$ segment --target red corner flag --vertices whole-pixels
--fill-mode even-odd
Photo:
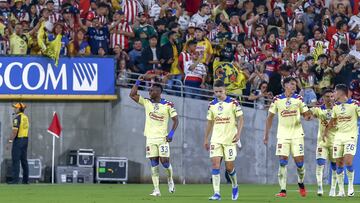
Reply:
[[[62,129],[59,119],[56,112],[54,112],[52,121],[48,129],[48,132],[58,138],[59,138],[61,133]]]

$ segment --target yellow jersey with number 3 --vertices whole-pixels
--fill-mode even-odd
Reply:
[[[171,118],[177,116],[177,113],[172,102],[166,101],[168,100],[162,99],[161,98],[160,103],[155,103],[149,99],[141,97],[140,95],[138,103],[145,107],[145,111],[146,119],[145,123],[144,134],[147,138],[163,138],[167,136],[168,134],[168,124],[169,118]]]
[[[237,127],[236,118],[242,116],[243,112],[239,103],[237,100],[230,97],[228,97],[223,101],[217,99],[217,98],[210,102],[208,109],[207,116],[207,120],[214,121],[214,124],[210,143],[227,144],[232,144],[233,140],[237,133]]]
[[[344,141],[357,139],[358,135],[358,124],[357,126],[359,115],[360,117],[360,104],[357,100],[349,99],[348,101],[344,103],[336,102],[334,107],[333,108],[332,118],[336,119],[336,126],[338,130],[337,131],[335,135],[335,140],[339,140]]]
[[[331,120],[333,109],[330,109],[326,108],[325,104],[322,105],[318,107],[314,107],[310,109],[314,115],[318,118],[319,122],[318,134],[317,137],[318,143],[323,142],[322,137],[326,127],[330,120]],[[333,143],[336,131],[336,128],[333,128],[329,130],[329,132],[328,136],[326,140],[326,143]]]
[[[269,112],[278,115],[278,119],[277,138],[280,139],[291,139],[295,138],[304,137],[304,133],[303,128],[301,122],[301,115],[309,110],[305,103],[304,104],[303,99],[300,95],[294,94],[289,98],[282,94],[274,97],[273,101],[270,105]]]

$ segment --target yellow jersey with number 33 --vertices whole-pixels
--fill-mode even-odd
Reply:
[[[168,100],[162,99],[161,98],[160,103],[155,103],[150,100],[151,99],[144,98],[141,96],[139,97],[139,101],[138,103],[143,106],[144,106],[145,110],[146,119],[145,123],[144,134],[147,138],[163,138],[167,136],[168,134],[168,124],[169,118],[171,118],[177,116],[177,113],[172,102],[166,101]]]
[[[357,126],[359,115],[360,117],[360,104],[357,100],[349,99],[348,101],[344,103],[336,102],[334,108],[333,106],[333,111],[332,118],[336,119],[336,126],[338,130],[337,131],[335,135],[335,140],[339,140],[344,141],[357,139],[358,135],[358,124]]]
[[[280,139],[291,139],[295,138],[304,137],[304,133],[303,128],[301,122],[301,115],[309,110],[305,103],[300,95],[294,94],[289,98],[282,94],[274,97],[273,101],[270,106],[269,112],[278,115],[278,119],[277,138]]]
[[[239,103],[237,100],[230,97],[228,97],[223,101],[217,99],[217,98],[210,102],[207,115],[207,120],[214,121],[214,124],[211,139],[211,143],[226,144],[232,144],[232,142],[237,133],[237,127],[236,118],[242,116],[243,112]]]

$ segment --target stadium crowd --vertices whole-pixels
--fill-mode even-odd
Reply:
[[[186,87],[210,89],[215,80],[224,80],[230,93],[249,95],[248,100],[255,101],[260,109],[267,105],[265,101],[282,92],[281,80],[287,76],[297,77],[299,91],[308,105],[319,103],[321,89],[343,83],[349,85],[353,98],[360,99],[360,27],[359,0],[206,0],[49,0],[0,0],[0,14],[1,55],[39,55],[44,54],[43,44],[55,40],[57,36],[61,37],[60,56],[84,56],[93,55],[106,56],[110,55],[115,56],[117,63],[116,67],[119,84],[125,81],[128,72],[146,74],[148,80],[161,80],[170,88],[180,79]],[[186,91],[199,91],[192,88]]]

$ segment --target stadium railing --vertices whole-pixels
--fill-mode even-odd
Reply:
[[[165,94],[176,96],[185,97],[211,101],[214,97],[214,93],[212,89],[200,88],[189,87],[184,85],[183,81],[174,79],[170,79],[175,83],[169,86],[165,83],[159,83],[163,85]],[[129,72],[124,72],[123,77],[117,78],[116,83],[117,87],[131,88],[137,79],[141,74],[137,73]],[[240,100],[241,104],[251,107],[256,107],[256,101],[248,101],[249,96],[243,95],[229,95],[236,98]],[[153,82],[151,81],[145,81],[138,86],[143,90],[147,90]],[[270,103],[272,101],[267,99],[265,101]]]

